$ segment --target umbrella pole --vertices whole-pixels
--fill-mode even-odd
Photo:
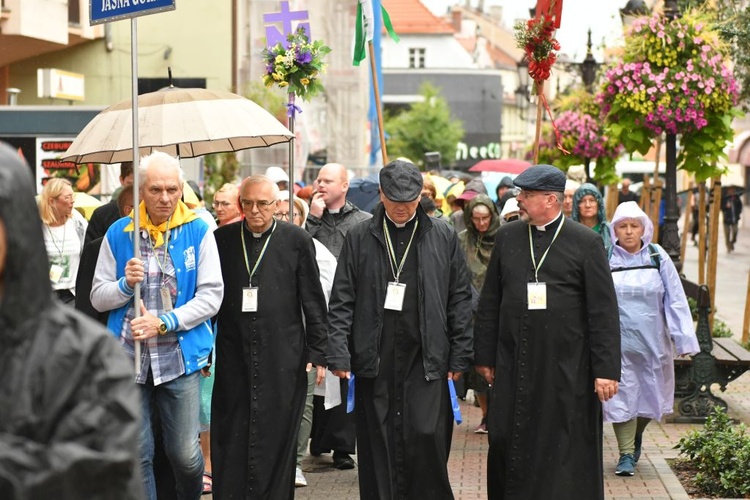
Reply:
[[[134,188],[133,192],[134,198],[134,221],[133,242],[134,250],[133,254],[135,258],[140,259],[139,245],[140,227],[139,207],[140,203],[139,196],[139,176],[138,109],[138,90],[137,77],[138,73],[137,62],[137,17],[131,18],[131,66],[132,88],[132,120],[133,170]],[[134,300],[133,305],[135,318],[140,317],[141,291],[140,283],[136,283],[134,289]],[[141,341],[134,341],[134,359],[136,376],[141,372]]]
[[[289,197],[288,201],[289,205],[289,212],[288,221],[293,224],[294,222],[294,192],[293,188],[295,180],[294,177],[294,143],[296,139],[294,123],[295,122],[296,106],[295,101],[296,95],[293,91],[288,94],[288,130],[292,133],[292,137],[289,142],[289,181],[288,185]]]

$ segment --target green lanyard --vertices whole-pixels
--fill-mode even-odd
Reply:
[[[418,226],[418,220],[416,220],[409,242],[403,255],[400,263],[397,269],[395,267],[397,261],[391,238],[387,226],[386,221],[384,216],[383,222],[383,226],[386,243],[389,254],[389,263],[396,283],[399,283],[399,278],[407,257]]]
[[[531,227],[529,224],[528,228],[530,251],[531,257],[534,268],[535,274],[535,280],[538,284],[538,272],[542,265],[552,245],[555,241],[564,223],[565,217],[563,216],[561,221],[556,230],[552,240],[549,246],[544,253],[541,258],[538,265],[537,265],[534,254]]]
[[[163,262],[160,262],[153,243],[149,234],[148,240],[158,266],[161,270],[162,276],[166,276],[165,269],[168,257],[169,240],[171,233],[169,227],[171,220],[171,216],[167,221],[166,230],[165,232],[166,236],[164,246],[164,255]]]
[[[67,221],[63,224],[63,236],[60,248],[58,247],[56,239],[50,227],[47,223],[47,229],[51,239],[53,245],[58,252],[60,261],[62,261],[64,250],[64,246],[66,237],[66,233]]]
[[[244,259],[247,271],[249,275],[249,286],[252,287],[252,278],[257,270],[260,263],[264,255],[272,235],[275,230],[276,226],[276,221],[274,220],[271,232],[265,242],[263,246],[260,254],[253,267],[252,271],[250,270],[246,247],[245,239],[244,234],[244,224],[240,224],[242,246]]]

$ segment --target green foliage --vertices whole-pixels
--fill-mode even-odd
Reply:
[[[714,323],[712,331],[712,337],[719,338],[731,338],[733,335],[733,333],[727,324],[723,321],[718,319],[714,319]]]
[[[204,156],[204,173],[205,177],[204,198],[206,206],[210,206],[213,200],[214,193],[226,183],[236,183],[240,165],[235,152],[229,152],[227,153],[212,154]]]
[[[680,454],[686,456],[699,471],[695,478],[696,484],[706,492],[720,497],[731,498],[745,498],[750,492],[750,438],[746,434],[745,424],[734,425],[722,407],[714,407],[712,414],[708,417],[703,429],[691,431],[681,439],[675,448],[680,450]]]
[[[455,158],[457,144],[464,137],[464,130],[462,122],[451,117],[449,106],[441,96],[438,88],[426,81],[420,88],[420,94],[424,100],[412,104],[408,110],[394,116],[386,116],[384,128],[390,136],[386,143],[388,152],[390,158],[406,157],[418,165],[422,166],[424,154],[428,152],[440,152],[443,159],[450,159]]]

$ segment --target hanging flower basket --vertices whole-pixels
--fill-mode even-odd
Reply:
[[[651,148],[653,138],[665,133],[681,135],[681,148],[677,166],[695,173],[699,181],[722,172],[715,167],[717,161],[725,156],[724,147],[733,137],[731,118],[740,114],[736,109],[738,94],[737,85],[727,64],[728,48],[720,40],[707,15],[692,10],[681,18],[670,21],[658,14],[637,19],[626,37],[626,46],[623,60],[606,71],[604,81],[597,96],[610,135],[623,143],[628,151],[638,151],[644,154]]]

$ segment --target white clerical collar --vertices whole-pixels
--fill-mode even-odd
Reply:
[[[331,214],[336,214],[340,213],[341,209],[342,208],[330,209],[329,207],[328,212]]]
[[[534,226],[537,231],[546,231],[548,226],[552,224],[559,219],[562,212],[559,212],[557,216],[555,217],[549,222],[543,225],[538,226]]]
[[[391,219],[387,212],[385,214],[388,219],[398,228],[402,228],[404,227],[412,220],[416,217],[416,211],[415,211],[411,218],[407,221],[404,223],[397,223]]]

